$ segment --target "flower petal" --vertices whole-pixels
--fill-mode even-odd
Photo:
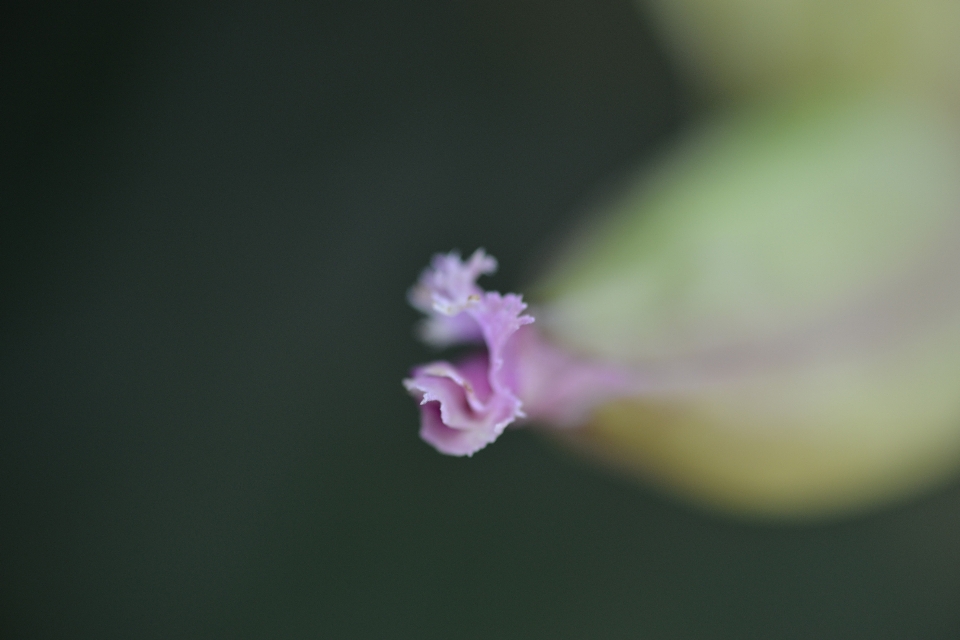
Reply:
[[[527,307],[520,295],[485,292],[475,284],[477,276],[494,271],[497,263],[480,249],[465,264],[456,253],[435,256],[429,269],[425,270],[408,296],[412,304],[428,315],[421,335],[434,346],[483,339],[487,350],[454,364],[442,360],[417,367],[403,385],[421,404],[421,437],[441,452],[452,455],[471,455],[493,441],[512,423],[527,418],[523,403],[530,401],[532,419],[560,426],[579,424],[599,402],[636,391],[638,378],[621,367],[583,361],[545,342],[530,325],[535,319],[524,313]]]
[[[435,255],[431,262],[431,266],[422,273],[417,283],[407,294],[410,304],[428,316],[418,328],[419,337],[429,344],[440,347],[479,340],[482,336],[479,325],[464,311],[479,300],[484,292],[475,282],[480,275],[495,273],[497,266],[496,260],[478,248],[467,262],[463,262],[457,252]]]

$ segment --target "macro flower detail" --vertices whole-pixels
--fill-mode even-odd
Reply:
[[[428,315],[418,329],[421,339],[435,347],[482,342],[487,348],[456,363],[438,361],[415,367],[403,386],[421,403],[421,437],[443,454],[462,456],[474,453],[497,439],[508,425],[530,418],[558,427],[577,425],[597,402],[632,389],[634,380],[628,374],[610,366],[585,363],[548,344],[530,325],[535,319],[524,312],[527,307],[520,295],[485,291],[476,284],[478,276],[495,272],[496,260],[480,249],[464,262],[456,252],[436,255],[408,296],[411,305]]]
[[[435,362],[415,368],[412,377],[404,381],[405,388],[421,400],[421,437],[440,451],[452,455],[471,455],[496,439],[510,423],[525,416],[520,399],[516,396],[506,364],[508,342],[521,327],[534,321],[533,316],[523,315],[526,305],[518,295],[483,291],[475,284],[479,275],[494,273],[497,263],[480,248],[464,263],[456,253],[435,256],[429,269],[425,270],[416,286],[410,292],[409,299],[414,306],[429,315],[421,327],[421,338],[437,347],[483,338],[488,353],[471,356],[456,366],[446,362]]]

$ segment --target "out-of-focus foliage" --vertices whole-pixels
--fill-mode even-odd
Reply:
[[[590,428],[576,435],[580,445],[708,503],[763,513],[810,515],[857,508],[916,490],[953,470],[960,455],[960,244],[960,140],[956,110],[960,98],[960,3],[947,1],[653,0],[642,8],[653,15],[676,60],[707,105],[722,106],[603,214],[604,225],[578,236],[543,284],[544,322],[560,342],[588,354],[630,364],[650,374],[650,394],[602,410]]]
[[[608,408],[585,434],[607,454],[713,502],[756,510],[795,514],[831,510],[900,493],[943,474],[960,452],[960,262],[953,250],[960,238],[960,160],[956,132],[930,109],[873,97],[863,102],[832,99],[719,121],[689,137],[672,157],[620,199],[615,216],[589,241],[578,244],[543,292],[550,303],[542,320],[557,339],[579,350],[650,372],[650,397]]]
[[[822,85],[857,86],[880,84],[911,92],[928,92],[960,105],[960,3],[950,0],[642,0],[642,8],[655,16],[675,58],[708,94],[739,101],[770,93],[800,93]]]

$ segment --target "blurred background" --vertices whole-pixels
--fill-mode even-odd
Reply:
[[[651,158],[698,114],[645,17],[628,0],[200,3],[143,7],[128,3],[23,3],[3,20],[2,185],[0,356],[1,633],[9,638],[314,638],[319,637],[518,638],[957,638],[960,624],[960,484],[871,514],[817,525],[767,525],[696,510],[573,458],[531,432],[517,430],[470,460],[443,457],[417,439],[418,411],[399,383],[411,365],[433,356],[414,340],[404,293],[434,252],[484,246],[501,261],[490,288],[517,291],[602,185]]]

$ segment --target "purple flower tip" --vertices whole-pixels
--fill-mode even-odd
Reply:
[[[496,439],[510,423],[524,416],[521,400],[516,395],[508,361],[512,361],[511,339],[522,326],[534,322],[533,316],[523,315],[526,305],[518,295],[484,291],[475,284],[478,276],[495,272],[497,262],[480,248],[464,263],[456,252],[436,255],[408,296],[411,304],[429,316],[421,327],[421,336],[426,342],[440,346],[483,339],[488,353],[473,356],[456,365],[441,361],[417,367],[403,384],[411,394],[421,399],[421,437],[440,451],[452,455],[471,455]]]
[[[560,428],[580,424],[598,403],[610,398],[632,393],[644,384],[635,373],[612,365],[584,361],[548,343],[529,325],[535,318],[524,313],[527,306],[519,295],[483,291],[476,283],[478,276],[495,272],[497,262],[480,248],[465,262],[456,252],[436,255],[408,296],[411,304],[427,315],[420,327],[420,338],[435,346],[483,341],[487,350],[468,357],[455,365],[443,360],[416,367],[403,385],[421,403],[421,437],[442,453],[461,456],[471,455],[495,440],[508,425],[528,417]]]

